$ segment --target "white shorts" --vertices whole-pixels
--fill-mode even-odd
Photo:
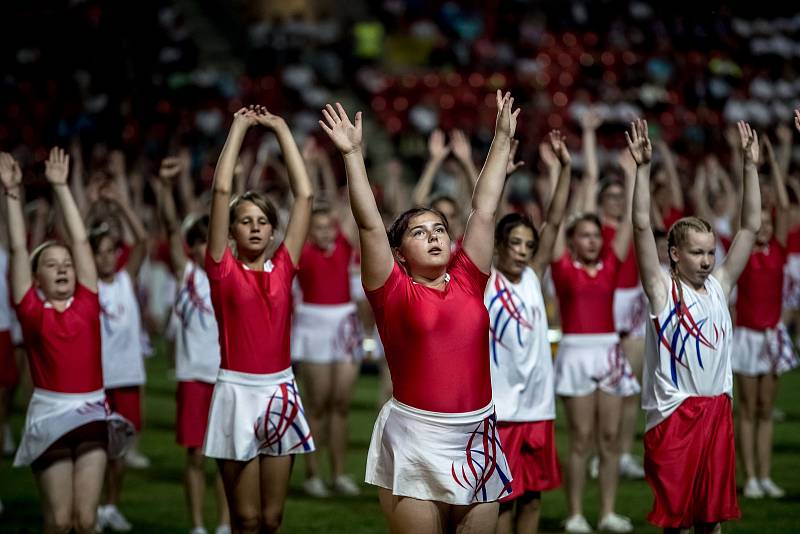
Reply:
[[[557,395],[575,397],[588,395],[599,389],[609,394],[622,397],[634,395],[640,392],[640,388],[629,362],[620,348],[618,334],[566,334],[561,338],[555,362],[555,390]]]
[[[280,456],[311,452],[315,449],[314,444],[291,368],[272,374],[252,374],[220,369],[213,393],[203,448],[204,455],[213,458],[243,461],[248,461],[259,455]]]
[[[783,309],[796,310],[800,310],[800,254],[789,254],[784,269],[783,304]]]
[[[787,330],[783,323],[779,323],[776,328],[765,331],[759,331],[739,326],[734,329],[731,363],[733,372],[747,376],[755,376],[769,374],[780,375],[798,366],[798,358]]]
[[[75,394],[54,392],[47,390],[35,388],[28,407],[23,435],[13,463],[14,467],[29,465],[45,452],[58,439],[75,429],[92,422],[104,420],[108,422],[108,454],[110,458],[117,458],[122,456],[130,445],[135,433],[133,424],[118,414],[111,411],[106,399],[105,391],[101,389],[93,392]]]
[[[359,362],[363,356],[363,331],[355,303],[350,303],[339,305],[320,305],[299,303],[294,310],[291,340],[292,361],[312,363]]]
[[[649,316],[647,300],[641,285],[631,288],[617,288],[614,293],[613,311],[615,328],[618,333],[623,334],[636,338],[644,338],[646,329],[646,323]]]
[[[392,398],[383,407],[375,423],[367,460],[365,482],[391,490],[394,495],[458,505],[465,505],[494,501],[511,494],[511,473],[496,430],[496,417],[493,404],[474,412],[449,414],[420,410],[401,403]]]

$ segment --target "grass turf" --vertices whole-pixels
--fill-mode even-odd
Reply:
[[[187,533],[189,526],[182,485],[184,452],[174,441],[175,382],[170,379],[166,360],[161,353],[147,362],[149,382],[145,394],[145,427],[140,448],[153,462],[147,470],[128,470],[120,508],[134,526],[134,532]],[[780,500],[746,500],[739,497],[744,519],[724,525],[725,532],[758,533],[800,532],[800,371],[782,377],[777,405],[786,413],[786,420],[775,425],[775,441],[773,461],[773,480],[787,490],[787,498]],[[359,534],[387,532],[378,506],[376,489],[365,485],[361,496],[354,498],[309,499],[301,491],[304,466],[301,458],[295,465],[282,531],[288,533],[338,533]],[[0,533],[32,533],[41,531],[39,500],[30,469],[13,469],[9,457],[0,460],[0,497],[6,510],[0,518]],[[359,381],[352,408],[350,449],[348,455],[348,469],[357,481],[363,479],[366,455],[375,416],[378,381],[376,376],[364,374]],[[617,511],[632,518],[636,532],[657,532],[644,520],[652,502],[651,492],[645,482],[623,480],[619,489]],[[543,495],[541,532],[559,532],[566,512],[563,490],[557,490]],[[598,491],[596,482],[589,482],[585,499],[586,516],[593,525],[597,522]],[[562,460],[567,452],[565,423],[560,406],[557,424],[558,449]],[[207,491],[205,507],[206,526],[212,532],[216,523],[213,491]],[[15,436],[19,436],[25,408],[18,400],[12,420]],[[213,481],[214,465],[209,460],[207,468],[209,482]],[[638,455],[642,452],[640,435],[636,443]]]

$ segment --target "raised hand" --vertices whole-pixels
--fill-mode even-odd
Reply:
[[[743,121],[739,121],[737,124],[740,140],[740,144],[746,164],[757,164],[759,160],[759,145],[757,133],[753,130],[747,122]]]
[[[571,164],[571,157],[566,145],[566,137],[558,130],[554,130],[549,133],[548,138],[551,150],[562,167]]]
[[[126,166],[124,153],[120,150],[113,150],[109,155],[108,165],[108,169],[112,176],[124,176]]]
[[[54,147],[50,152],[48,160],[45,163],[45,175],[49,183],[53,185],[61,185],[66,184],[69,171],[69,157],[62,148]]]
[[[624,150],[624,149],[619,152],[617,159],[617,163],[622,170],[625,176],[629,176],[635,174],[637,166],[637,164],[629,150]]]
[[[549,142],[546,140],[539,143],[539,156],[547,168],[550,169],[559,165],[559,161],[553,152],[552,148]]]
[[[783,145],[787,145],[792,143],[792,134],[791,130],[788,125],[781,123],[776,128],[776,136],[779,142]]]
[[[761,143],[766,154],[767,161],[776,161],[776,155],[772,144],[768,136],[766,135],[761,138]]]
[[[648,133],[647,122],[641,119],[638,119],[631,123],[631,128],[630,133],[626,131],[625,135],[629,150],[631,155],[638,166],[649,164],[652,158],[652,147]]]
[[[500,134],[506,135],[509,139],[514,137],[517,123],[517,119],[521,109],[518,108],[512,112],[514,100],[510,92],[503,93],[498,89],[496,93],[496,101],[498,110],[497,114],[495,130],[495,135]]]
[[[257,116],[258,112],[256,106],[250,105],[252,106],[240,108],[237,112],[234,113],[234,118],[233,125],[248,128],[251,126],[258,124]]]
[[[99,195],[101,199],[117,204],[121,204],[123,202],[122,195],[119,189],[115,183],[109,181],[102,184],[99,189]]]
[[[166,186],[171,188],[173,179],[181,173],[184,163],[182,157],[166,157],[161,163],[158,176],[159,180]]]
[[[794,114],[795,114],[794,121],[796,129],[800,132],[800,109],[795,109]]]
[[[459,161],[472,162],[472,148],[469,139],[462,130],[457,129],[450,132],[450,148],[453,154]]]
[[[518,139],[512,139],[508,158],[506,171],[506,175],[509,176],[515,172],[520,168],[525,165],[524,161],[515,162],[516,153],[518,149],[519,143]]]
[[[435,129],[429,137],[428,142],[429,159],[443,161],[449,154],[452,147],[446,144],[445,134],[439,129]]]
[[[250,107],[254,112],[254,116],[257,123],[272,130],[286,126],[284,119],[269,112],[266,107],[258,105]]]
[[[22,172],[16,160],[9,154],[4,152],[0,154],[0,180],[4,188],[8,191],[19,186],[22,181]]]
[[[322,111],[324,119],[319,121],[320,125],[340,152],[345,155],[362,149],[362,115],[360,111],[355,114],[355,124],[351,123],[346,112],[340,103],[336,103],[336,109],[328,103]]]
[[[586,109],[580,118],[580,125],[583,130],[595,131],[603,124],[603,118],[598,109],[593,107],[591,107]]]

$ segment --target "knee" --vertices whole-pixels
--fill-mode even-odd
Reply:
[[[771,420],[772,416],[772,411],[771,406],[769,406],[765,403],[759,403],[759,404],[756,410],[755,416],[759,422],[767,422]]]
[[[283,509],[274,509],[270,507],[267,507],[262,510],[263,524],[263,530],[268,533],[273,533],[278,532],[282,522],[283,513]]]
[[[187,452],[187,466],[191,468],[200,469],[204,468],[204,457],[200,448],[190,448]]]
[[[94,530],[96,519],[96,510],[95,506],[90,508],[80,509],[76,511],[74,522],[75,530],[81,533],[85,532],[88,533],[94,532]]]
[[[619,433],[617,429],[604,429],[600,431],[599,440],[600,451],[612,453],[617,451],[619,447]]]
[[[231,521],[235,527],[233,531],[245,533],[255,533],[259,532],[261,518],[257,510],[249,510],[251,509],[243,510],[241,509],[232,514]]]
[[[573,451],[582,454],[588,454],[592,445],[592,437],[590,429],[575,429],[572,434],[572,441],[571,446]]]
[[[339,417],[347,417],[349,410],[350,404],[349,399],[344,399],[334,398],[332,403],[331,408],[333,414]]]
[[[67,533],[71,531],[73,527],[73,518],[70,510],[65,507],[60,509],[53,510],[47,522],[49,528],[46,530],[57,533]]]

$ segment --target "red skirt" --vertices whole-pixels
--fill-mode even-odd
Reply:
[[[210,406],[214,389],[214,384],[197,381],[179,381],[177,391],[177,407],[176,440],[179,445],[188,448],[202,447],[206,431]]]
[[[654,507],[648,516],[648,521],[661,528],[689,528],[698,523],[717,523],[741,517],[736,495],[734,434],[731,401],[725,394],[714,397],[692,397],[685,400],[668,418],[644,434],[646,478],[655,495]]]
[[[15,349],[12,340],[10,331],[0,331],[0,387],[12,387],[19,383],[19,371],[16,360]]]
[[[111,410],[117,413],[132,423],[137,433],[141,430],[141,386],[130,386],[106,389],[106,394]]]
[[[513,479],[511,483],[512,493],[500,501],[509,501],[520,497],[527,492],[538,492],[554,489],[560,486],[562,482],[562,477],[556,449],[554,425],[554,420],[529,422],[498,422],[498,429],[500,438],[509,466]]]

